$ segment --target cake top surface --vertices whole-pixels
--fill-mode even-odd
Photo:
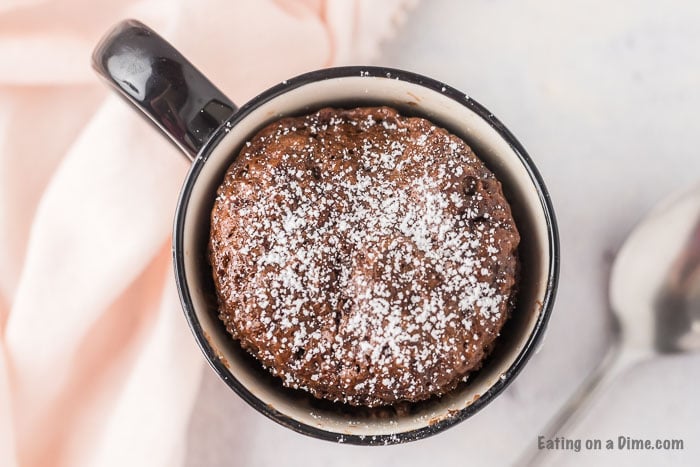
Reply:
[[[498,181],[463,141],[423,119],[401,117],[394,109],[383,107],[348,110],[324,109],[309,116],[283,119],[265,128],[243,147],[219,190],[212,217],[212,256],[220,301],[224,304],[221,316],[234,336],[289,386],[303,388],[334,400],[371,405],[418,399],[442,392],[479,365],[505,320],[513,288],[518,234]]]

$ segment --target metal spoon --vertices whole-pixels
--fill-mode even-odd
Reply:
[[[691,190],[674,195],[658,205],[635,228],[624,243],[615,260],[611,271],[609,295],[613,328],[613,341],[604,358],[552,419],[540,434],[549,439],[566,435],[581,417],[592,402],[624,372],[642,360],[661,354],[693,351],[700,349],[700,185]],[[516,465],[540,466],[548,450],[538,450],[535,442]]]

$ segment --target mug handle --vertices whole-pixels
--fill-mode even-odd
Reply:
[[[112,28],[97,45],[92,56],[92,66],[117,92],[139,110],[164,134],[192,160],[209,139],[215,130],[237,111],[237,106],[229,99],[171,45],[151,29],[139,21],[129,19],[121,22]]]

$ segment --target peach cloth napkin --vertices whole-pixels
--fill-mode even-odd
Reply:
[[[172,274],[169,238],[177,195],[189,163],[118,98],[110,95],[89,67],[90,51],[104,32],[121,18],[136,17],[162,33],[239,105],[268,86],[296,74],[330,65],[367,62],[376,54],[378,41],[390,34],[412,1],[406,0],[239,0],[161,0],[96,2],[91,0],[4,0],[0,5],[0,467],[67,466],[180,466],[186,446],[184,436],[204,364],[181,312]]]

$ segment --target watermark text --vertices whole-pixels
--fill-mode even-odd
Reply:
[[[550,450],[580,452],[583,450],[594,451],[614,450],[629,451],[652,451],[656,450],[665,451],[682,450],[686,447],[683,439],[657,439],[637,438],[625,435],[621,435],[614,438],[601,439],[597,438],[585,438],[587,439],[559,437],[550,438],[540,435],[537,440],[537,447],[541,450]]]

